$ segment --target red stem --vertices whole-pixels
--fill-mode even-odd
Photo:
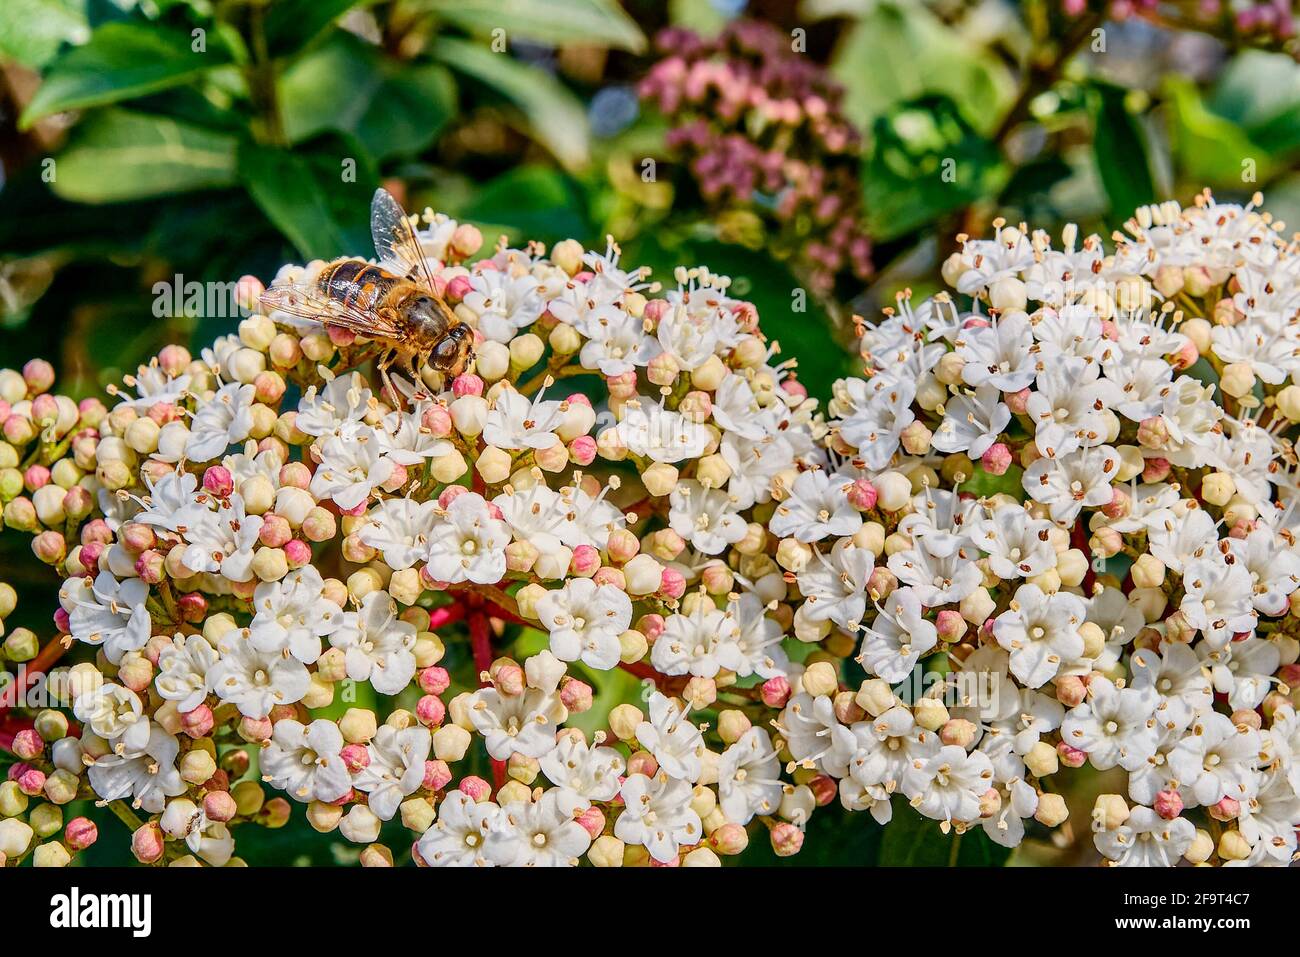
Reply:
[[[18,678],[0,694],[0,718],[13,708],[20,697],[46,672],[60,659],[67,649],[63,642],[65,637],[61,636],[50,640],[32,661],[26,663]]]
[[[457,602],[450,605],[438,608],[430,612],[429,630],[434,630],[448,624],[461,620],[466,615],[466,610],[463,604]]]
[[[476,670],[480,676],[490,670],[493,655],[488,618],[489,614],[485,605],[480,605],[469,613],[468,624]],[[494,792],[499,791],[505,782],[506,765],[504,761],[491,759],[494,782]],[[480,684],[485,687],[490,683],[480,677]]]
[[[19,716],[11,716],[0,720],[0,750],[11,751],[16,734],[22,731],[31,729],[34,725],[33,719]]]

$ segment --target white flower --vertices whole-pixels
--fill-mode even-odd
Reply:
[[[490,801],[477,802],[459,790],[451,790],[438,805],[438,820],[418,839],[417,848],[421,859],[431,866],[491,866],[484,854],[485,843],[500,813],[500,808]]]
[[[132,520],[138,523],[175,532],[192,520],[195,515],[202,517],[210,508],[206,494],[198,490],[199,479],[196,475],[183,471],[170,471],[155,481],[146,473],[144,477],[149,493],[145,498],[145,504]]]
[[[133,806],[152,814],[162,812],[167,798],[179,795],[186,791],[186,786],[175,766],[179,748],[178,740],[157,725],[151,725],[144,749],[122,754],[113,753],[98,758],[88,769],[88,776],[92,787],[101,800],[107,802],[131,798]]]
[[[1164,642],[1159,653],[1151,649],[1139,649],[1132,654],[1130,662],[1134,687],[1152,687],[1159,699],[1154,713],[1164,729],[1180,731],[1188,727],[1196,717],[1211,707],[1214,702],[1210,679],[1204,672],[1196,652],[1188,645]]]
[[[1057,554],[1049,535],[1053,525],[1048,521],[1031,518],[1021,506],[1014,504],[1002,504],[993,508],[988,517],[975,517],[970,528],[970,540],[974,546],[987,554],[990,570],[998,577],[1004,580],[1034,577],[1056,566]]]
[[[606,305],[590,311],[578,331],[588,337],[579,354],[579,362],[585,368],[595,370],[606,376],[620,375],[644,366],[662,350],[658,342],[644,333],[643,322],[613,305]]]
[[[258,652],[249,639],[247,630],[235,628],[226,633],[218,642],[220,660],[208,671],[208,678],[217,697],[236,705],[242,715],[252,718],[265,718],[275,706],[295,703],[305,696],[310,685],[310,677],[305,665],[297,659],[278,653]]]
[[[499,866],[547,867],[576,866],[579,858],[591,845],[591,838],[587,831],[572,818],[571,810],[562,791],[551,790],[544,793],[539,800],[518,802],[503,806],[487,839],[486,856]]]
[[[680,480],[670,494],[669,524],[672,530],[691,543],[694,548],[707,555],[717,555],[743,539],[747,533],[748,524],[740,513],[740,506],[727,492],[708,488],[693,479]]]
[[[1045,456],[1054,457],[1067,454],[1080,447],[1092,447],[1103,441],[1106,430],[1106,413],[1119,399],[1120,392],[1109,380],[1099,377],[1099,365],[1080,359],[1058,359],[1047,363],[1037,377],[1036,390],[1031,393],[1026,404],[1027,413],[1034,423],[1036,448]]]
[[[467,714],[475,729],[483,736],[489,755],[496,760],[507,760],[516,753],[535,759],[542,758],[555,747],[557,725],[568,716],[556,693],[529,688],[519,695],[506,695],[493,688],[483,688],[471,695],[467,705]]]
[[[979,459],[997,440],[1010,421],[1011,411],[1001,400],[1001,393],[992,385],[982,385],[971,395],[957,395],[944,406],[944,420],[935,431],[931,443],[934,448],[949,453],[964,451],[973,459]]]
[[[346,435],[331,435],[312,447],[319,462],[310,484],[310,492],[316,500],[331,499],[342,510],[349,511],[358,507],[368,498],[374,489],[388,481],[394,469],[394,462],[383,455],[383,443],[377,431],[367,426],[352,428]]]
[[[1243,837],[1272,861],[1289,866],[1297,849],[1296,821],[1300,819],[1300,800],[1288,776],[1279,771],[1259,775],[1259,782],[1253,797],[1242,803],[1238,820],[1238,827]]]
[[[980,798],[993,785],[993,771],[989,756],[980,751],[967,752],[959,745],[942,746],[930,759],[915,763],[916,781],[924,780],[925,784],[913,783],[916,793],[911,803],[926,817],[947,822],[972,822],[980,817]]]
[[[625,842],[646,847],[652,857],[660,863],[670,863],[676,858],[680,846],[698,843],[702,837],[702,825],[699,815],[690,805],[692,786],[685,781],[660,773],[653,779],[639,773],[627,776],[621,788],[624,807],[615,823],[614,836]]]
[[[518,276],[502,270],[485,268],[471,275],[469,279],[472,288],[464,297],[464,305],[478,316],[477,329],[485,338],[503,343],[509,343],[519,330],[534,323],[546,307],[537,279],[526,273]]]
[[[718,789],[720,808],[729,822],[746,825],[758,814],[769,815],[775,813],[780,804],[784,786],[780,778],[780,762],[767,732],[759,727],[752,727],[723,752],[718,762]]]
[[[915,396],[915,383],[909,380],[885,380],[885,376],[876,376],[881,382],[867,387],[870,391],[860,397],[861,404],[840,422],[840,434],[844,441],[856,447],[867,469],[877,472],[886,468],[899,446],[901,432],[916,419],[910,407]]]
[[[356,533],[362,543],[380,551],[386,564],[394,570],[404,570],[416,564],[427,551],[427,544],[437,519],[437,501],[433,500],[420,502],[406,497],[396,497],[383,500],[366,513],[365,522]]]
[[[1079,629],[1085,620],[1086,608],[1082,599],[1063,590],[1048,596],[1035,584],[1024,584],[1017,589],[1009,610],[998,616],[994,622],[993,631],[998,644],[1010,653],[1010,669],[1017,679],[1029,688],[1038,688],[1057,675],[1063,664],[1079,657],[1085,648]]]
[[[928,546],[928,537],[920,536],[915,541],[915,547],[896,552],[888,558],[888,566],[901,583],[912,586],[922,604],[932,607],[959,602],[980,587],[982,576],[979,568],[959,550],[944,556],[936,556]]]
[[[739,639],[737,622],[725,612],[716,608],[711,601],[700,601],[692,610],[690,615],[672,614],[666,618],[663,631],[651,648],[651,665],[664,675],[691,674],[706,678],[714,678],[722,667],[723,649],[729,646],[735,647]]]
[[[138,754],[147,746],[150,734],[150,720],[143,712],[143,705],[138,695],[123,686],[109,682],[77,695],[74,708],[75,717],[87,725],[93,733],[107,741],[117,754]]]
[[[702,735],[698,727],[688,719],[684,708],[657,690],[648,701],[649,719],[639,724],[635,733],[638,743],[652,754],[661,768],[672,777],[695,783],[703,771],[702,758],[705,748]]]
[[[1254,794],[1261,741],[1259,731],[1244,725],[1234,725],[1230,717],[1211,711],[1201,716],[1169,755],[1170,766],[1181,785],[1180,792],[1188,806],[1212,806],[1227,796],[1243,803]]]
[[[264,780],[302,803],[318,802],[331,803],[345,796],[352,788],[352,781],[340,753],[345,743],[337,724],[320,718],[307,725],[292,719],[283,719],[275,723],[271,740],[262,750],[259,761]]]
[[[785,675],[788,659],[781,645],[785,634],[780,624],[765,613],[763,602],[752,592],[746,592],[728,606],[727,611],[735,620],[735,629],[731,634],[731,640],[721,643],[716,652],[719,664],[742,678],[755,673],[765,679]]]
[[[214,867],[224,867],[233,855],[234,839],[225,823],[209,820],[203,809],[188,799],[178,798],[169,802],[159,821],[162,830],[169,836],[183,841],[190,852]]]
[[[208,673],[220,658],[216,649],[200,635],[176,635],[171,644],[163,648],[159,655],[158,664],[159,671],[154,683],[159,695],[166,700],[176,702],[177,710],[183,714],[193,710],[203,703],[212,688]]]
[[[319,392],[314,385],[308,388],[298,406],[298,413],[294,422],[296,428],[309,436],[322,437],[342,433],[349,424],[359,425],[369,410],[372,398],[372,394],[361,374],[355,373],[334,378]]]
[[[329,635],[331,646],[344,650],[346,673],[352,681],[368,681],[377,692],[388,695],[398,694],[409,685],[416,672],[415,646],[416,642],[416,626],[398,618],[396,604],[387,591],[372,591],[363,598],[358,612],[334,613],[339,625]],[[325,608],[334,607],[327,600],[323,602]]]
[[[769,531],[780,537],[793,537],[804,544],[819,541],[829,536],[851,536],[863,523],[861,514],[850,504],[847,494],[848,482],[839,476],[829,475],[821,470],[810,470],[799,474],[785,499],[778,505],[769,525]]]
[[[835,716],[832,699],[825,695],[814,698],[802,692],[789,700],[778,721],[778,729],[787,740],[787,746],[796,764],[805,768],[822,770],[834,777],[844,777],[850,760],[859,749],[853,731],[839,723]]]
[[[191,420],[189,436],[185,448],[185,457],[194,462],[206,462],[223,455],[231,444],[243,442],[248,436],[253,424],[252,411],[255,394],[255,385],[234,383],[223,385],[211,399],[201,404]]]
[[[1093,448],[1079,449],[1061,457],[1036,459],[1025,472],[1022,481],[1023,488],[1034,500],[1048,505],[1052,520],[1064,524],[1073,521],[1084,507],[1096,507],[1108,504],[1114,498],[1110,482],[1119,470],[1120,459],[1115,450],[1106,445]]]
[[[805,599],[796,612],[796,621],[816,623],[829,620],[845,630],[852,631],[857,629],[866,609],[866,586],[874,568],[875,556],[870,550],[856,546],[851,538],[837,541],[828,556],[820,551],[815,552],[813,559],[797,576],[798,587]]]
[[[1020,314],[993,320],[990,324],[961,330],[956,341],[956,354],[963,359],[962,379],[968,385],[977,387],[986,383],[1005,393],[1018,392],[1033,383],[1036,376],[1041,345],[1034,343],[1027,318]]]
[[[182,562],[188,569],[220,576],[234,582],[245,582],[253,579],[252,562],[263,520],[261,515],[246,515],[243,499],[236,492],[215,511],[206,510],[190,515],[191,523],[180,530],[189,543],[182,555]]]
[[[133,408],[142,413],[157,404],[178,404],[184,397],[192,378],[188,372],[172,377],[159,364],[140,365],[135,375],[126,378],[127,385],[136,390],[136,397],[119,389],[116,393],[119,406]]]
[[[399,730],[389,725],[382,725],[367,747],[370,763],[354,776],[354,787],[369,794],[369,809],[381,820],[387,821],[393,817],[403,799],[420,788],[424,780],[425,768],[431,745],[431,734],[427,728],[416,726]]]
[[[511,539],[510,530],[505,522],[493,516],[486,501],[478,493],[466,492],[456,497],[439,517],[430,534],[426,556],[429,574],[436,580],[454,583],[468,581],[484,584],[495,584],[504,576],[506,569],[505,549]]]
[[[1281,663],[1281,650],[1275,642],[1256,637],[1251,637],[1241,641],[1234,641],[1219,649],[1215,649],[1207,642],[1198,646],[1198,653],[1210,670],[1215,691],[1227,696],[1228,705],[1234,710],[1253,710],[1263,703],[1273,686],[1274,676]]]
[[[487,416],[482,433],[485,442],[502,449],[548,449],[561,441],[554,431],[563,423],[565,410],[564,403],[535,397],[531,400],[512,388],[506,388],[498,394]]]
[[[893,591],[886,600],[884,607],[878,606],[878,613],[872,624],[864,627],[864,637],[858,660],[868,672],[893,683],[900,682],[908,676],[922,656],[937,645],[937,628],[923,617],[923,608],[913,588],[901,587]]]
[[[632,455],[667,464],[700,457],[710,441],[709,431],[701,425],[644,397],[637,397],[624,402],[620,420],[615,427],[616,434]]]
[[[344,624],[345,614],[339,607],[323,596],[324,582],[316,568],[309,565],[291,572],[280,581],[262,583],[254,590],[253,601],[254,616],[249,627],[249,641],[256,650],[270,654],[287,652],[306,664],[314,663],[321,655],[321,639],[332,634]]]
[[[570,793],[573,806],[584,811],[594,801],[611,801],[617,796],[625,764],[622,754],[610,747],[590,747],[581,731],[569,730],[560,735],[554,746],[540,758],[540,770],[553,785]]]
[[[69,615],[69,630],[74,639],[95,646],[102,646],[109,663],[118,664],[126,653],[143,648],[150,638],[152,626],[151,617],[145,606],[150,586],[135,577],[119,583],[108,571],[101,571],[93,581],[89,578],[69,578],[60,589],[60,604]]]
[[[1249,572],[1239,563],[1227,564],[1216,557],[1191,561],[1185,567],[1182,580],[1185,594],[1179,608],[1189,623],[1202,631],[1207,642],[1214,648],[1223,648],[1236,634],[1253,632],[1258,615],[1252,604],[1253,589]]]
[[[1120,866],[1159,867],[1172,867],[1189,848],[1196,835],[1196,828],[1188,819],[1180,817],[1170,821],[1163,820],[1151,808],[1140,806],[1133,809],[1125,823],[1112,830],[1099,830],[1094,836],[1094,842],[1100,854]]]
[[[1062,723],[1062,739],[1067,745],[1087,753],[1091,763],[1099,770],[1105,770],[1118,765],[1129,771],[1136,769],[1155,753],[1159,734],[1155,717],[1156,693],[1149,687],[1118,688],[1109,679],[1094,675],[1089,683],[1087,700],[1068,712]]]
[[[581,661],[588,666],[600,670],[609,670],[617,666],[621,653],[619,636],[631,626],[632,604],[627,594],[613,585],[598,585],[588,578],[575,578],[567,581],[561,589],[549,591],[538,600],[536,607],[538,619],[549,632],[551,652],[562,661]]]

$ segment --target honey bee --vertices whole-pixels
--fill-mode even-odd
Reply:
[[[267,311],[276,310],[339,327],[380,342],[385,348],[376,365],[387,392],[398,398],[388,373],[395,364],[419,383],[421,367],[426,364],[450,378],[462,373],[473,359],[473,330],[457,317],[437,291],[411,222],[395,199],[382,188],[375,191],[371,209],[371,230],[378,261],[395,264],[404,270],[400,275],[361,258],[349,257],[334,260],[323,267],[309,290],[286,283],[271,285],[260,298]]]

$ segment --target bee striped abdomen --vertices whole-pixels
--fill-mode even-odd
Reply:
[[[360,259],[344,259],[325,267],[318,279],[321,290],[330,298],[347,306],[364,312],[372,310],[381,303],[401,279],[375,265]]]

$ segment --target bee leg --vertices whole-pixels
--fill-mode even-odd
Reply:
[[[388,350],[378,361],[376,365],[383,383],[385,397],[390,398],[396,407],[400,408],[403,403],[402,395],[394,386],[389,375],[389,369],[396,356],[396,351]]]

